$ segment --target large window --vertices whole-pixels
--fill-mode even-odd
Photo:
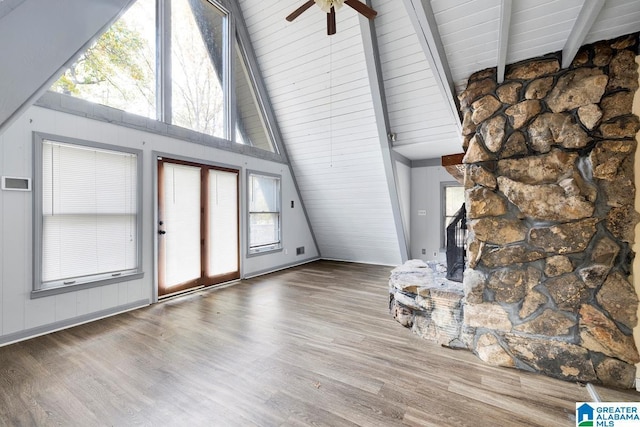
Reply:
[[[35,142],[37,155],[36,193],[36,214],[34,218],[34,234],[37,243],[36,262],[35,292],[81,285],[85,286],[130,279],[140,276],[140,197],[139,190],[141,153],[134,150],[125,151],[114,147],[47,135],[36,134]]]
[[[137,0],[88,50],[83,53],[50,89],[55,91],[209,135],[273,152],[277,152],[265,114],[256,91],[255,75],[248,64],[238,36],[232,36],[231,14],[219,0]]]
[[[170,111],[171,123],[203,133],[225,138],[225,120],[223,83],[224,79],[223,54],[224,38],[227,22],[226,13],[206,0],[171,0],[171,97],[172,101]]]
[[[63,93],[151,118],[156,118],[156,86],[155,79],[156,67],[155,63],[156,52],[155,43],[156,33],[155,0],[137,0],[122,17],[74,62],[50,89],[56,92]]]
[[[252,83],[251,73],[244,60],[242,51],[239,41],[235,50],[236,54],[235,59],[235,78],[237,107],[236,124],[236,142],[257,147],[272,152],[276,151],[263,115],[260,106],[254,85]]]
[[[277,250],[281,248],[281,199],[280,192],[281,178],[278,176],[249,172],[248,176],[249,196],[249,254],[255,254],[268,251]]]
[[[463,186],[456,182],[448,182],[442,183],[441,190],[442,203],[441,238],[441,247],[442,249],[446,248],[446,228],[451,222],[460,208],[461,208],[465,200],[465,191]]]

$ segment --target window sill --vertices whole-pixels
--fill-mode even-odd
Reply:
[[[263,255],[270,254],[278,252],[282,252],[283,250],[282,246],[277,246],[279,247],[271,248],[267,248],[259,250],[251,251],[247,254],[247,258],[249,258]]]
[[[35,290],[32,290],[30,295],[31,299],[34,299],[62,294],[106,285],[140,279],[144,277],[144,272],[136,272],[125,275],[82,283],[70,285],[66,285]]]

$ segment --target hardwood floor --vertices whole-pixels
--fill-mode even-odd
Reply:
[[[225,289],[199,292],[138,310],[13,345],[0,348],[0,425],[126,426],[133,425],[246,426],[535,426],[574,426],[575,402],[591,400],[585,387],[523,372],[487,366],[469,352],[443,348],[418,338],[393,320],[388,312],[387,280],[390,268],[324,261],[245,281]],[[608,400],[640,401],[638,393],[599,389]]]

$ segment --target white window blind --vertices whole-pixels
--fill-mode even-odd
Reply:
[[[250,240],[249,244],[250,252],[257,252],[279,248],[281,241],[280,214],[280,177],[250,174],[249,179],[249,234]]]
[[[136,271],[139,263],[138,257],[137,180],[137,154],[114,151],[58,142],[44,139],[42,143],[42,241],[41,288],[56,287],[88,282]]]
[[[191,280],[195,280],[201,276],[200,244],[201,236],[200,208],[201,190],[201,167],[164,163],[164,190],[165,198],[163,210],[163,217],[167,233],[164,237],[166,254],[164,263],[166,287],[175,286]]]
[[[208,207],[209,212],[208,259],[208,272],[212,276],[234,272],[238,270],[238,209],[237,205],[238,193],[237,184],[239,175],[235,172],[215,170],[209,170],[208,175],[209,182]]]

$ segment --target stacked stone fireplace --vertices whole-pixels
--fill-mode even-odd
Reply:
[[[456,345],[467,347],[489,364],[524,369],[571,381],[590,382],[625,388],[633,387],[639,357],[632,332],[637,322],[638,298],[629,277],[634,254],[631,248],[638,216],[635,210],[634,158],[640,121],[632,112],[633,97],[638,87],[637,63],[638,34],[583,47],[567,69],[561,69],[559,53],[508,66],[503,83],[497,84],[495,68],[473,74],[459,98],[463,120],[465,180],[469,238],[467,244],[468,265],[464,279],[464,295]]]

